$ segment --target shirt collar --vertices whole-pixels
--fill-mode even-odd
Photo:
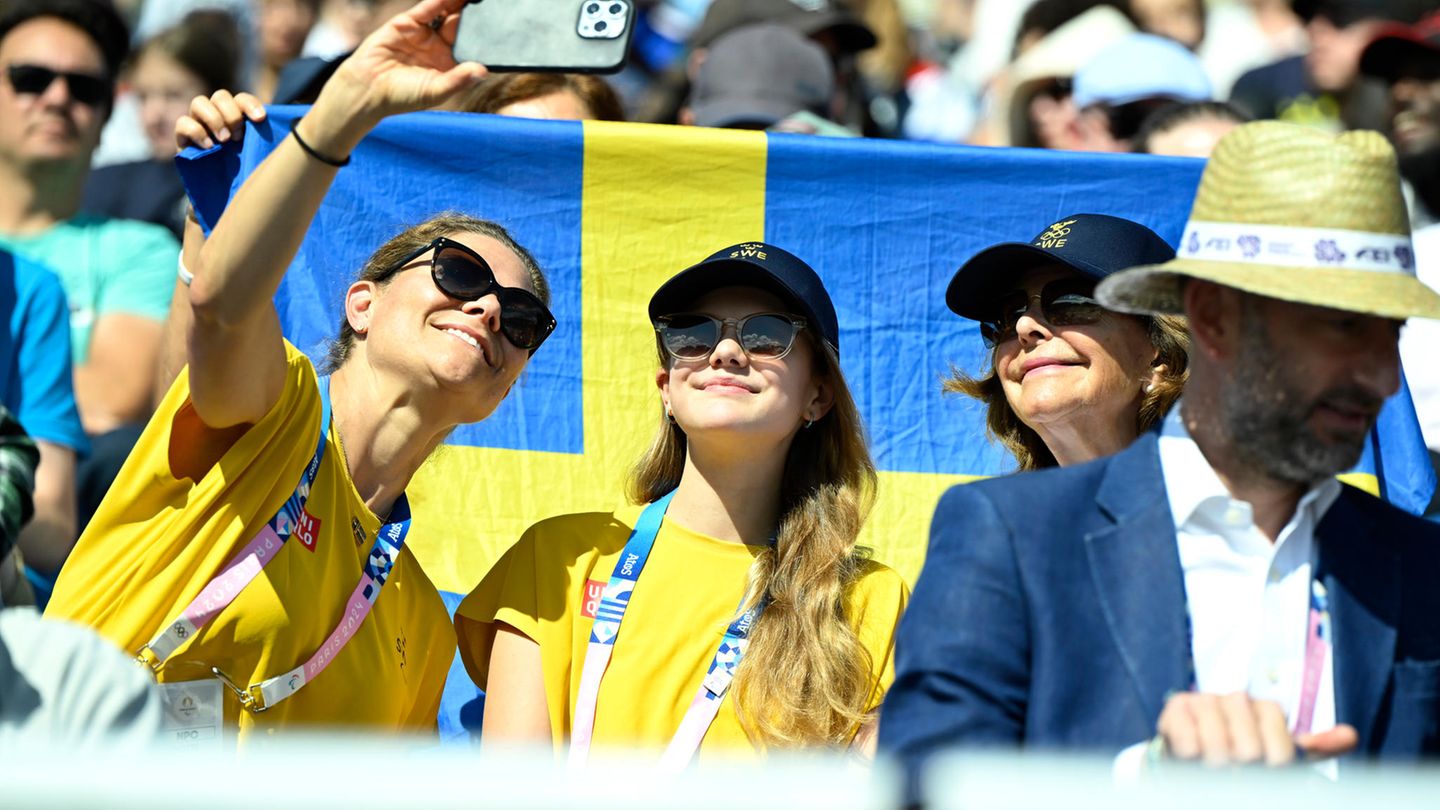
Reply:
[[[1186,524],[1207,501],[1218,498],[1227,503],[1234,499],[1206,459],[1181,419],[1182,400],[1174,405],[1163,421],[1158,446],[1162,473],[1176,531]],[[1299,501],[1295,512],[1287,522],[1287,526],[1296,524],[1299,517],[1307,517],[1312,528],[1341,492],[1341,484],[1333,477],[1328,477],[1309,488]]]

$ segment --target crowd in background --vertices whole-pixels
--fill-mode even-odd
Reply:
[[[1367,128],[1387,134],[1400,156],[1421,280],[1440,287],[1440,12],[1430,0],[638,0],[629,64],[610,78],[573,74],[496,74],[446,102],[450,110],[541,118],[617,120],[976,145],[1206,157],[1226,133],[1250,120],[1276,119],[1333,132]],[[233,103],[310,104],[340,63],[377,27],[412,4],[406,0],[117,0],[124,26],[108,12],[85,15],[81,29],[17,13],[46,0],[0,0],[0,213],[0,267],[13,300],[4,365],[3,404],[34,441],[14,456],[27,505],[5,501],[0,591],[5,605],[43,604],[62,565],[172,376],[161,360],[181,240],[189,239],[186,198],[172,161],[177,146],[231,137],[205,117]],[[1433,321],[1408,325],[1400,340],[1407,378],[1433,458],[1440,447],[1440,326]],[[26,60],[42,51],[65,69],[36,71]],[[70,111],[50,120],[37,113],[54,104]],[[188,115],[206,131],[176,130]]]

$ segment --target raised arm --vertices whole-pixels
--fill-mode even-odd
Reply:
[[[484,77],[484,67],[474,63],[456,64],[450,53],[464,0],[425,0],[373,32],[327,83],[313,107],[295,126],[296,136],[287,137],[244,183],[201,250],[195,277],[188,291],[192,315],[188,336],[191,397],[198,416],[213,428],[258,421],[280,396],[284,377],[284,360],[278,319],[271,301],[338,169],[368,131],[387,115],[434,106]]]

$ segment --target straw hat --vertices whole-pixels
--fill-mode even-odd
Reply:
[[[1337,136],[1273,120],[1239,126],[1219,142],[1205,169],[1175,260],[1163,264],[1137,267],[1106,277],[1097,288],[1097,298],[1110,309],[1141,314],[1181,314],[1183,279],[1199,279],[1282,300],[1397,319],[1412,317],[1440,318],[1440,295],[1417,279],[1406,209],[1401,193],[1395,153],[1383,136],[1371,131],[1352,131]]]

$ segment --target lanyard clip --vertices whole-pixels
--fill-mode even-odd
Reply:
[[[220,682],[231,690],[236,696],[242,708],[256,714],[266,711],[268,708],[258,687],[241,688],[230,679],[217,667],[212,666],[211,671]]]
[[[164,663],[152,650],[148,642],[138,652],[135,659],[138,664],[148,669],[153,673],[157,673]]]

